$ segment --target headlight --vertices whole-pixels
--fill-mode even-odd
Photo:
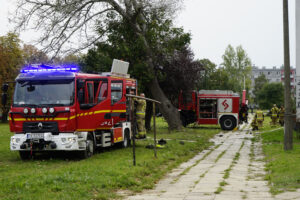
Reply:
[[[31,108],[31,110],[30,110],[32,114],[35,114],[36,113],[36,109],[35,108]]]
[[[45,114],[47,113],[47,108],[43,107],[45,108],[42,108],[42,113]]]
[[[49,111],[52,115],[55,111],[55,109],[54,108],[50,108]]]
[[[76,142],[76,138],[74,137],[69,137],[67,138],[61,138],[62,143],[65,144],[70,144],[71,142],[71,144],[75,142]]]
[[[24,108],[24,112],[23,110],[24,114],[28,114],[29,111],[28,108]]]
[[[75,142],[76,140],[76,138],[68,138],[68,141],[71,142]]]
[[[20,138],[12,138],[11,141],[13,143],[19,143],[20,142]]]

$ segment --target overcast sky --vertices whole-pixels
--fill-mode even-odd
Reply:
[[[178,18],[178,24],[184,26],[185,30],[191,32],[192,36],[192,40],[191,45],[196,58],[208,58],[217,64],[222,63],[222,56],[228,44],[235,46],[242,45],[255,65],[270,67],[283,65],[283,31],[282,26],[283,22],[282,11],[282,0],[185,0],[185,9]],[[295,0],[289,0],[290,4],[289,11],[290,25],[291,65],[295,66]]]
[[[222,63],[222,56],[228,44],[235,46],[242,45],[247,52],[252,61],[252,63],[259,67],[264,66],[268,67],[279,66],[283,65],[283,51],[282,8],[282,0],[185,0],[185,6],[183,11],[179,14],[175,24],[184,27],[185,31],[189,31],[192,35],[192,40],[191,45],[197,59],[207,58],[218,64]],[[12,27],[9,23],[7,18],[9,13],[14,10],[14,6],[10,2],[13,0],[0,0],[0,35],[5,35]],[[295,66],[295,0],[290,0],[290,34],[291,56],[291,65]],[[32,33],[22,34],[20,36],[24,42],[28,43],[38,34]]]

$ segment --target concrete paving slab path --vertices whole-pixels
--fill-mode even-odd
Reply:
[[[154,189],[144,191],[141,193],[131,196],[125,196],[124,198],[130,200],[206,200],[226,200],[261,199],[266,200],[273,199],[277,200],[284,199],[300,199],[300,191],[281,194],[275,197],[270,194],[268,184],[264,179],[265,174],[261,143],[250,140],[254,137],[250,129],[250,123],[241,125],[238,131],[221,132],[212,139],[214,145],[208,150],[203,151],[187,162],[182,164],[176,169],[166,175],[164,179],[160,180]],[[191,168],[185,173],[181,174],[186,168]]]

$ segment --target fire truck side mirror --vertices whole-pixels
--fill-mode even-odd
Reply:
[[[78,91],[78,95],[76,96],[78,96],[78,100],[79,104],[83,104],[84,102],[84,90],[82,89]]]
[[[7,102],[7,95],[8,94],[4,93],[2,95],[2,105],[5,106]]]
[[[6,83],[2,85],[2,92],[6,93],[8,90],[8,84]]]
[[[77,86],[78,90],[77,96],[79,104],[83,104],[84,102],[84,91],[85,81],[81,79],[80,78],[77,82]]]
[[[81,79],[80,78],[77,82],[77,87],[80,91],[80,89],[84,89],[85,83],[85,81]]]

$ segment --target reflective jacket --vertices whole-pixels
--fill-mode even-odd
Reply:
[[[285,109],[283,108],[282,107],[279,111],[279,115],[280,117],[284,117]]]
[[[273,117],[277,117],[277,116],[279,109],[277,107],[273,107],[271,110],[271,116]]]
[[[145,115],[146,107],[146,101],[142,99],[135,99],[136,103],[137,101],[136,114],[139,115]]]
[[[257,120],[261,121],[262,120],[264,119],[264,116],[262,111],[261,110],[257,110],[256,112],[256,116]]]

